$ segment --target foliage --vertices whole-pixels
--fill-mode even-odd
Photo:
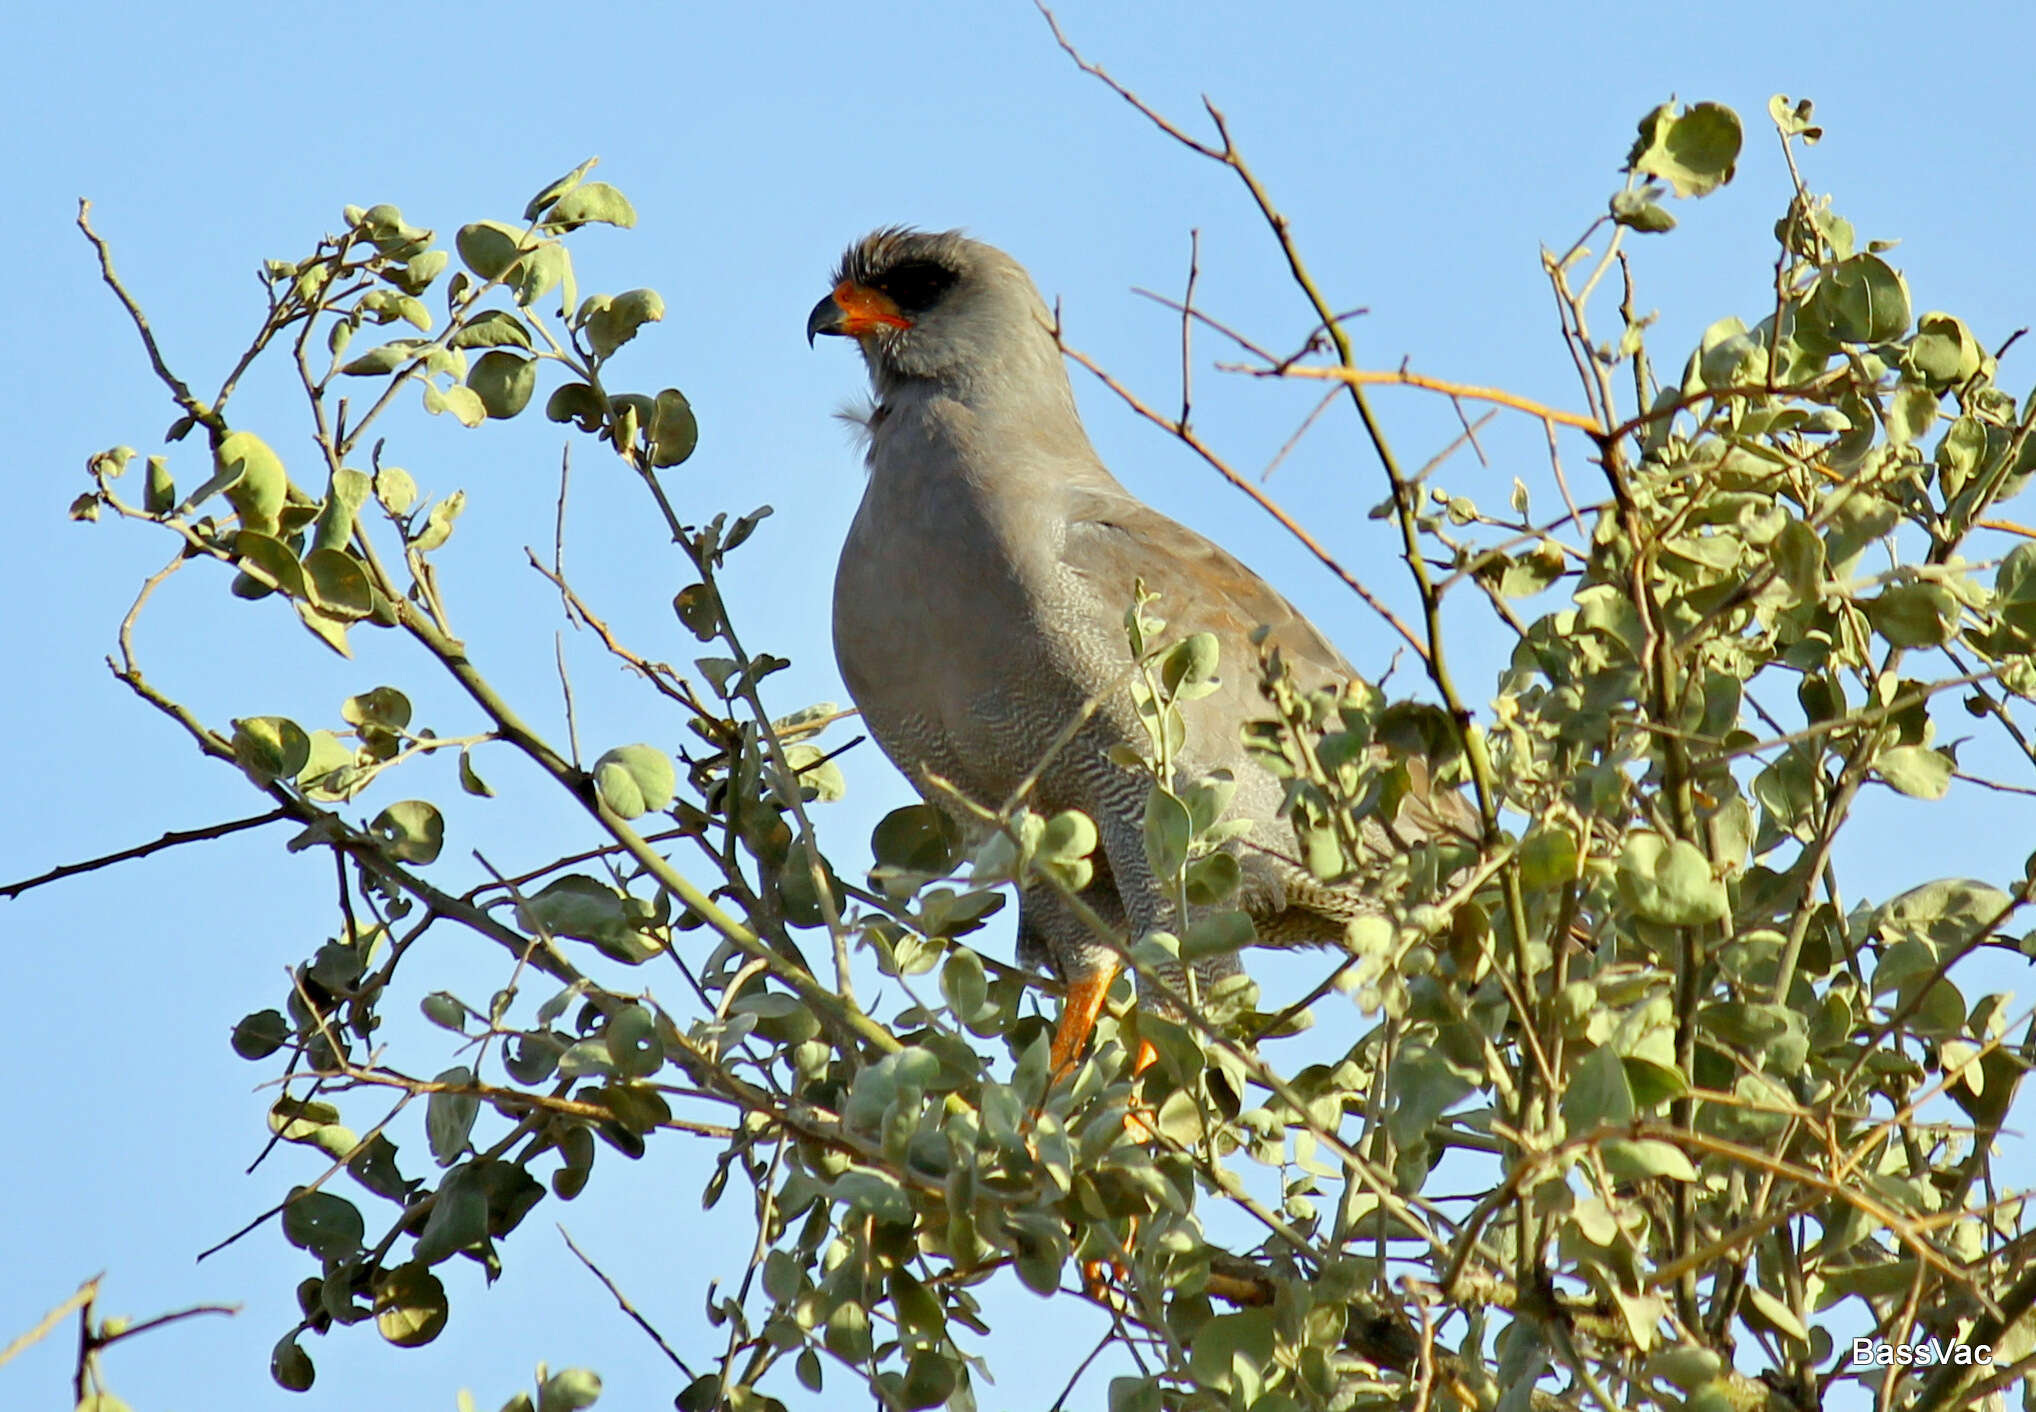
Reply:
[[[524,1217],[672,1133],[720,1145],[706,1205],[739,1191],[760,1234],[752,1268],[708,1295],[726,1345],[685,1370],[682,1409],[779,1407],[784,1388],[861,1384],[885,1408],[973,1407],[986,1280],[1106,1303],[1132,1370],[1109,1385],[1111,1408],[1812,1407],[1835,1382],[1888,1380],[1894,1407],[1994,1406],[2036,1347],[2024,1204],[1994,1165],[2036,1033],[2005,994],[1966,995],[1967,959],[2011,936],[2032,884],[1953,879],[1845,900],[1833,848],[1867,790],[1939,802],[1966,776],[1933,715],[1949,692],[2035,763],[2024,720],[2036,687],[2036,548],[1991,515],[2036,468],[2036,407],[2018,408],[1968,322],[1913,309],[1904,276],[1797,178],[1777,227],[1770,310],[1711,324],[1673,382],[1658,381],[1630,289],[1610,344],[1592,335],[1589,304],[1631,233],[1668,231],[1667,197],[1701,197],[1733,176],[1740,120],[1712,104],[1649,113],[1595,240],[1545,258],[1589,413],[1499,399],[1586,437],[1608,498],[1578,503],[1556,459],[1545,479],[1564,513],[1538,520],[1524,479],[1501,514],[1399,469],[1364,388],[1432,379],[1365,371],[1231,137],[1193,147],[1243,178],[1319,322],[1297,357],[1246,351],[1259,375],[1340,382],[1377,451],[1421,621],[1390,620],[1425,668],[1430,700],[1298,692],[1277,663],[1215,663],[1207,641],[1165,639],[1165,603],[1132,604],[1127,636],[1153,741],[1147,846],[1191,923],[1180,937],[1114,938],[1148,986],[1158,965],[1240,943],[1226,781],[1174,781],[1168,741],[1214,671],[1260,669],[1268,711],[1250,740],[1287,789],[1309,868],[1331,882],[1364,870],[1377,902],[1314,991],[1265,1014],[1247,982],[1198,998],[1178,1024],[1123,1009],[1070,1078],[1050,1074],[1042,984],[974,948],[1012,880],[1041,876],[1072,896],[1087,880],[1094,825],[982,799],[898,811],[875,831],[870,867],[819,846],[811,814],[846,786],[822,741],[833,707],[772,715],[762,688],[783,659],[744,647],[718,576],[768,510],[729,519],[681,472],[699,433],[683,394],[613,391],[615,361],[664,304],[651,290],[580,297],[568,245],[585,223],[633,224],[628,201],[580,168],[534,197],[520,222],[468,223],[447,252],[390,206],[358,207],[305,258],[266,266],[270,305],[245,355],[208,402],[175,377],[107,264],[179,414],[168,440],[204,430],[208,478],[181,500],[160,455],[136,504],[117,481],[139,452],[104,452],[73,514],[143,522],[176,541],[171,573],[212,571],[230,594],[282,600],[333,651],[364,629],[396,631],[473,701],[478,729],[436,736],[393,684],[336,703],[331,719],[204,722],[141,669],[126,621],[117,675],[301,827],[289,846],[337,856],[339,920],[278,1001],[235,1029],[234,1050],[283,1078],[270,1131],[316,1153],[277,1215],[310,1267],[273,1366],[286,1388],[312,1381],[305,1336],[367,1321],[400,1347],[429,1342],[452,1314],[436,1267],[460,1258],[495,1272]],[[452,631],[436,559],[466,502],[384,462],[369,434],[405,390],[471,428],[524,413],[548,377],[545,414],[607,444],[640,479],[690,570],[674,611],[708,653],[683,674],[621,644],[558,571],[544,569],[574,613],[688,719],[692,741],[619,745],[586,766],[501,696]],[[470,795],[491,752],[519,752],[587,817],[589,847],[455,890],[442,811],[425,799],[361,804],[386,774],[454,748]],[[1358,821],[1392,811],[1424,771],[1475,801],[1483,840],[1366,861]],[[319,454],[308,472],[226,414],[238,378],[259,357],[295,360]],[[1440,610],[1446,595],[1476,595],[1518,639],[1488,713],[1473,713],[1453,674]],[[501,947],[503,978],[468,995],[406,991],[405,958],[455,927]],[[1842,1328],[1908,1346],[1933,1336],[1992,1348],[1994,1367],[1853,1369]],[[456,1039],[457,1063],[398,1063],[375,1039],[389,1005],[412,1004]],[[1303,1028],[1334,987],[1351,993],[1329,1061],[1285,1067],[1270,1040]],[[1772,109],[1788,160],[1816,135],[1806,102]],[[881,1015],[856,1000],[857,958],[907,999]],[[670,967],[689,999],[659,1004],[635,973]],[[1156,420],[1235,477],[1187,421]],[[1161,1060],[1133,1075],[1134,1030]]]

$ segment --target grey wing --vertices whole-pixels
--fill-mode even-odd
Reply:
[[[1208,539],[1125,494],[1090,493],[1070,522],[1063,563],[1088,586],[1098,613],[1111,610],[1120,619],[1139,582],[1160,596],[1154,610],[1168,622],[1168,637],[1208,631],[1219,641],[1219,691],[1186,707],[1193,769],[1229,769],[1239,784],[1236,809],[1260,822],[1243,857],[1247,875],[1246,908],[1254,914],[1262,940],[1275,946],[1339,940],[1344,922],[1375,908],[1359,888],[1321,883],[1300,866],[1294,835],[1279,811],[1283,792],[1278,782],[1246,757],[1238,735],[1244,723],[1272,715],[1258,685],[1258,649],[1251,635],[1261,627],[1304,689],[1348,682],[1357,674],[1319,629],[1251,569]],[[1409,789],[1389,818],[1368,818],[1362,832],[1378,858],[1432,838],[1474,844],[1482,834],[1477,811],[1460,792],[1434,786],[1425,760],[1409,759]]]
[[[1263,625],[1293,670],[1311,686],[1349,680],[1356,673],[1325,636],[1259,575],[1212,541],[1126,494],[1091,489],[1081,493],[1070,515],[1062,561],[1087,587],[1100,607],[1121,618],[1139,581],[1160,597],[1155,610],[1168,621],[1170,637],[1210,631],[1223,649],[1218,671],[1226,681],[1250,686],[1256,675],[1256,656],[1250,635]]]

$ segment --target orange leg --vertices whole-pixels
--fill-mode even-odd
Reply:
[[[1120,966],[1113,962],[1101,971],[1071,983],[1050,1052],[1054,1077],[1064,1076],[1078,1062],[1092,1034]],[[1111,1283],[1127,1278],[1129,1273],[1110,1259],[1083,1262],[1083,1284],[1086,1295],[1106,1305],[1112,1303]],[[1157,1134],[1138,1112],[1127,1115],[1126,1127],[1137,1141],[1151,1141]],[[1133,1075],[1141,1074],[1155,1062],[1158,1054],[1149,1041],[1142,1040],[1133,1065]],[[1137,1226],[1135,1219],[1127,1228],[1127,1237],[1134,1238]]]
[[[1100,971],[1069,982],[1066,1000],[1050,1051],[1052,1071],[1056,1077],[1063,1075],[1078,1062],[1093,1032],[1119,968],[1114,959]]]

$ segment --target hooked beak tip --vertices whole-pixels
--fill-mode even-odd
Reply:
[[[806,326],[806,334],[810,349],[820,334],[839,335],[845,331],[847,313],[831,293],[816,304],[810,313]]]

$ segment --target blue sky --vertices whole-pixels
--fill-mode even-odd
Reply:
[[[0,521],[6,648],[18,685],[0,696],[12,807],[0,812],[0,881],[259,808],[257,799],[109,680],[102,659],[136,585],[169,551],[134,527],[66,523],[87,453],[121,441],[152,451],[172,415],[70,222],[83,195],[177,369],[214,386],[258,317],[257,261],[302,253],[348,203],[392,202],[445,235],[467,219],[514,216],[533,190],[590,154],[637,205],[639,229],[582,241],[581,289],[657,287],[669,310],[626,360],[640,387],[681,386],[700,410],[701,452],[670,481],[685,515],[777,507],[729,577],[746,639],[795,661],[772,685],[777,708],[843,697],[824,634],[833,556],[860,490],[856,457],[830,412],[861,389],[847,346],[804,347],[803,320],[841,246],[879,223],[960,226],[1013,252],[1064,307],[1068,338],[1165,406],[1178,396],[1175,322],[1132,288],[1179,290],[1192,228],[1201,230],[1202,302],[1278,344],[1306,329],[1262,226],[1225,172],[1172,146],[1061,55],[1027,3],[542,7],[512,0],[437,23],[418,11],[239,6],[33,6],[10,23],[17,64],[0,104],[14,153],[2,244],[12,276],[3,388],[10,510]],[[1830,134],[1805,169],[1867,238],[1896,237],[1917,307],[1962,313],[1989,345],[2036,318],[2026,58],[2036,26],[2017,6],[1860,6],[1795,33],[1772,6],[1070,4],[1060,18],[1091,57],[1190,125],[1203,92],[1224,108],[1337,307],[1362,305],[1361,358],[1578,404],[1537,260],[1601,211],[1639,115],[1671,95],[1737,106],[1750,135],[1737,183],[1702,204],[1678,203],[1679,231],[1632,245],[1667,366],[1713,318],[1760,315],[1786,182],[1763,112],[1772,92],[1813,97]],[[284,855],[272,833],[247,835],[0,902],[1,1024],[16,1071],[0,1190],[0,1342],[102,1268],[109,1308],[145,1315],[203,1300],[243,1301],[246,1313],[159,1332],[110,1356],[112,1385],[138,1407],[272,1408],[265,1350],[288,1322],[303,1259],[267,1230],[197,1267],[191,1258],[316,1170],[292,1151],[247,1177],[268,1095],[225,1045],[233,1021],[280,998],[285,968],[316,947],[328,908],[329,864]],[[702,1156],[671,1141],[636,1167],[605,1161],[585,1201],[543,1204],[513,1243],[500,1285],[455,1273],[451,1330],[426,1351],[399,1353],[362,1328],[310,1343],[321,1381],[295,1405],[450,1408],[461,1385],[495,1406],[541,1357],[600,1368],[615,1408],[664,1405],[671,1372],[563,1250],[548,1224],[562,1219],[682,1351],[708,1360],[700,1291],[708,1273],[739,1269],[746,1222],[699,1213]],[[444,560],[455,619],[485,669],[554,727],[556,601],[522,564],[521,545],[549,543],[560,439],[539,420],[469,432],[409,408],[390,422],[391,455],[434,493],[464,486],[471,505]],[[386,639],[345,664],[309,642],[273,604],[235,605],[181,581],[154,607],[140,645],[150,670],[209,719],[280,711],[323,721],[346,694],[417,673]],[[1392,656],[1380,626],[1261,514],[1077,372],[1077,389],[1103,457],[1135,491],[1241,553],[1375,674]],[[580,590],[651,656],[690,657],[666,605],[684,578],[632,485],[584,444],[576,452],[567,561]],[[1966,790],[1928,816],[1875,814],[1849,860],[1873,896],[1940,873],[2012,874],[2030,838],[2013,808]],[[1349,428],[1325,426],[1281,467],[1271,490],[1367,579],[1404,605],[1385,529],[1362,514],[1384,492]],[[1091,1311],[1007,1296],[983,1406],[1043,1407],[1099,1330]],[[509,804],[459,817],[446,871],[471,879],[473,845],[505,867],[562,852],[587,835],[507,759],[482,761]],[[1311,401],[1309,390],[1223,380],[1200,345],[1200,426],[1248,468],[1268,461]],[[588,753],[633,739],[676,741],[679,725],[579,640],[569,645]],[[1494,465],[1453,464],[1440,483],[1500,503],[1516,471],[1547,493],[1538,427],[1502,423],[1486,439]],[[868,747],[846,761],[853,793],[822,825],[848,857],[905,788]],[[0,1403],[63,1406],[70,1342],[60,1336],[0,1371]],[[1447,405],[1393,391],[1377,399],[1405,459],[1418,463],[1455,435]],[[307,446],[281,378],[254,379],[238,410],[288,458]],[[480,997],[500,981],[494,957],[473,943],[422,959],[435,984]],[[420,719],[449,734],[475,725],[452,695],[420,693]],[[1489,683],[1492,642],[1470,638],[1467,680]],[[186,487],[201,479],[190,443],[171,452]],[[443,770],[406,792],[454,793]]]

